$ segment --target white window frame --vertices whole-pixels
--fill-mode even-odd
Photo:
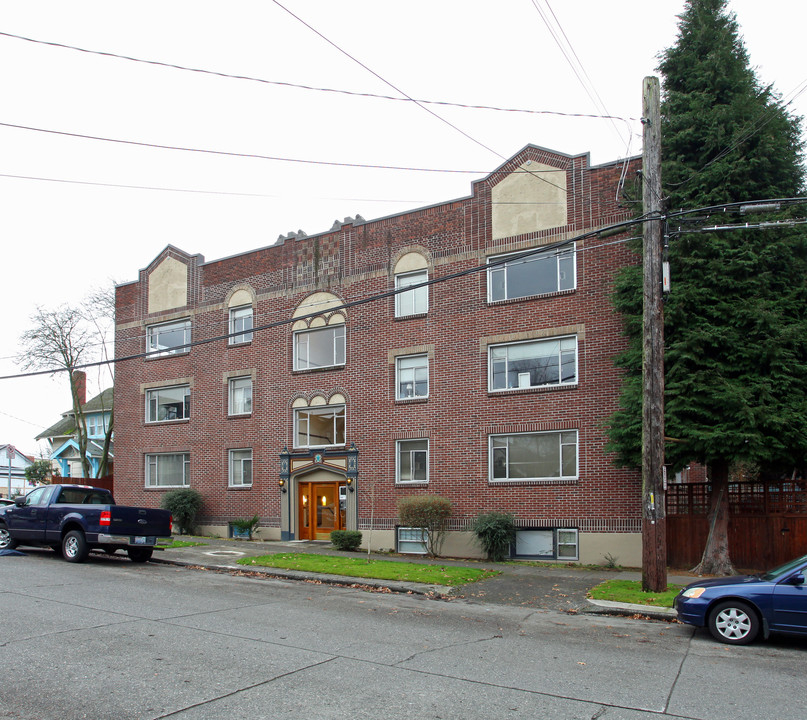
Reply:
[[[335,325],[294,332],[294,370],[309,370],[344,366],[346,353],[346,328],[344,323]],[[330,350],[330,360],[327,364],[319,365],[312,365],[311,358],[311,343],[318,338],[322,338],[323,349]],[[329,342],[326,338],[328,333],[332,336]]]
[[[190,458],[190,453],[150,453],[145,455],[145,487],[160,488],[189,487],[189,482]],[[157,481],[159,478],[161,459],[166,459],[169,458],[182,458],[182,480],[181,484],[161,484]],[[152,479],[155,473],[158,478]]]
[[[424,399],[429,397],[429,387],[430,383],[428,354],[416,354],[396,357],[396,399],[400,400],[413,399]],[[418,384],[424,382],[422,381],[425,372],[425,393],[419,395],[417,391]],[[406,387],[411,387],[411,392],[401,392]]]
[[[149,356],[158,357],[176,354],[184,354],[190,351],[189,343],[191,342],[191,320],[188,318],[185,319],[152,325],[147,327],[147,352]],[[169,333],[180,331],[180,329],[183,333],[183,342],[174,345],[166,346],[160,345],[159,341],[160,337]]]
[[[228,416],[251,415],[253,402],[253,378],[248,375],[229,378],[228,383]],[[240,389],[245,390],[245,385],[242,389],[236,384],[248,381],[249,393],[249,397],[243,400],[245,408],[241,410],[236,410],[236,391]]]
[[[190,385],[186,384],[175,385],[148,389],[145,394],[146,406],[145,413],[145,422],[149,424],[169,422],[185,421],[190,418],[190,410],[191,406],[190,399]],[[160,393],[170,390],[184,390],[181,401],[179,404],[182,409],[182,416],[159,418],[159,408],[170,403],[160,403]],[[178,404],[174,402],[170,404]]]
[[[398,292],[395,296],[395,317],[403,317],[427,314],[429,309],[429,285],[408,291]],[[420,269],[412,272],[402,273],[395,275],[395,289],[400,290],[410,286],[428,282],[428,269]]]
[[[544,295],[576,289],[576,244],[572,242],[571,247],[566,245],[541,251],[525,257],[518,257],[524,255],[525,251],[494,256],[488,258],[487,282],[489,303],[521,298]],[[508,271],[521,267],[524,263],[554,263],[555,267],[555,277],[554,288],[520,294],[516,294],[515,290],[509,291]],[[500,297],[495,289],[499,283],[503,289]],[[539,266],[531,269],[534,275]],[[505,261],[509,257],[513,257],[513,261]]]
[[[396,440],[396,484],[423,484],[429,482],[429,442],[428,438]],[[418,464],[417,455],[425,455],[423,464],[425,471],[425,478],[420,478],[414,478],[415,470]],[[413,477],[405,480],[402,476],[402,468],[404,456],[408,456],[410,472]],[[407,447],[416,443],[425,443],[425,448],[419,447],[420,448]]]
[[[428,548],[427,544],[428,538],[428,530],[424,528],[402,527],[398,527],[396,532],[397,552],[401,554],[415,554],[424,555],[428,554]]]
[[[253,483],[253,452],[252,448],[238,448],[228,450],[228,465],[229,487],[251,487]],[[248,476],[248,480],[244,479]]]
[[[560,561],[579,561],[579,532],[577,528],[519,528],[516,532],[516,538],[513,548],[515,557],[526,558],[531,557],[549,560],[554,559]],[[521,534],[539,533],[551,542],[551,548],[549,552],[536,553],[525,552],[520,538]],[[523,548],[519,553],[519,546]]]
[[[567,481],[573,481],[579,478],[579,433],[577,429],[542,432],[526,433],[502,433],[489,436],[489,480],[490,484],[505,483]],[[510,442],[503,444],[497,441],[508,438],[550,436],[557,436],[557,474],[533,476],[522,476],[512,475]],[[563,474],[564,461],[569,461],[570,448],[574,449],[574,474]],[[503,465],[508,473],[500,478],[495,476],[496,470],[495,466],[500,458],[503,458]]]
[[[573,335],[490,345],[488,349],[488,392],[503,392],[521,389],[542,387],[573,386],[578,384],[578,345],[577,336]],[[495,387],[496,367],[504,364],[504,372],[505,383],[509,382],[512,364],[516,364],[517,360],[511,360],[509,351],[532,346],[545,348],[557,343],[557,360],[558,378],[557,382],[547,382],[531,384],[532,375],[529,371],[517,373],[518,382],[514,385],[507,384],[503,387]],[[564,355],[568,363],[568,355],[573,357],[574,369],[574,377],[570,380],[563,380]],[[536,353],[535,357],[551,357]],[[503,353],[504,357],[493,357]]]
[[[252,305],[244,305],[240,306],[229,308],[229,345],[243,344],[251,342],[253,338],[253,309]]]
[[[343,446],[346,442],[346,405],[322,405],[300,408],[296,408],[294,414],[294,446],[300,448],[332,447]],[[310,422],[306,421],[305,437],[301,443],[301,415],[324,415],[332,413],[332,435],[335,441],[331,443],[312,442]],[[312,438],[316,441],[321,438]]]

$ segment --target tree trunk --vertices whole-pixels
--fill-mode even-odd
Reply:
[[[723,576],[737,574],[730,559],[728,536],[729,508],[728,487],[728,475],[729,465],[727,460],[721,460],[713,463],[709,466],[711,483],[710,506],[708,517],[709,527],[709,534],[701,561],[691,572],[701,575],[712,575]]]

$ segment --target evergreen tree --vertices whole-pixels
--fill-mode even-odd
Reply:
[[[676,226],[695,228],[685,217],[670,220],[669,256],[672,273],[672,290],[665,302],[665,386],[666,462],[678,470],[692,460],[708,465],[711,483],[710,538],[699,570],[720,575],[732,571],[727,540],[728,510],[727,486],[730,465],[741,462],[769,470],[799,467],[807,453],[807,241],[800,227],[675,234]],[[802,192],[804,179],[800,141],[800,119],[790,116],[770,87],[762,87],[750,66],[734,13],[726,11],[726,0],[688,0],[680,19],[677,43],[662,53],[659,69],[662,76],[662,181],[667,212],[770,198],[793,198]],[[624,313],[632,348],[617,361],[627,371],[620,410],[611,420],[610,441],[622,465],[640,465],[641,435],[641,268],[630,268],[621,275],[615,293],[616,306]],[[794,210],[747,218],[734,209],[710,215],[703,227],[782,219]]]

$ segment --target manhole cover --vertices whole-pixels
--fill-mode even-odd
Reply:
[[[245,554],[244,552],[236,551],[224,550],[219,551],[211,551],[206,553],[207,555],[214,556],[241,556]]]

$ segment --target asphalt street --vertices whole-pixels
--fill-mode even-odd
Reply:
[[[568,612],[463,599],[444,601],[417,593],[368,592],[351,587],[205,571],[166,563],[133,564],[122,558],[93,555],[85,565],[70,565],[50,551],[26,550],[26,556],[0,557],[0,595],[4,619],[0,649],[0,717],[31,720],[201,718],[433,718],[443,720],[483,718],[642,719],[664,717],[710,719],[802,718],[807,686],[807,642],[782,639],[741,648],[722,645],[686,626],[662,621]]]

